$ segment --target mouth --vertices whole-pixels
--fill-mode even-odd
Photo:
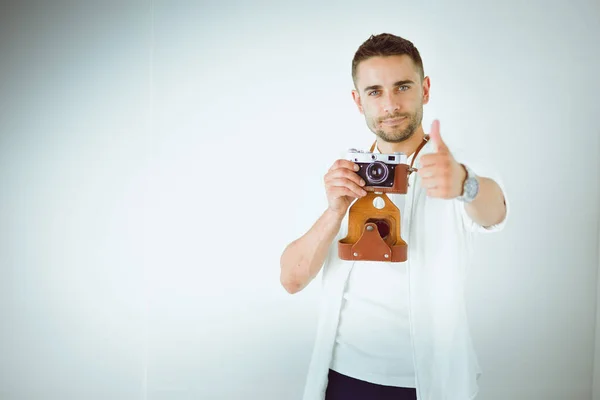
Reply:
[[[399,124],[405,120],[407,118],[405,117],[401,117],[399,118],[395,118],[383,120],[381,123],[384,125],[389,126],[394,126]]]

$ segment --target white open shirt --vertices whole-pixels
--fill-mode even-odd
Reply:
[[[407,265],[409,289],[409,311],[417,396],[417,400],[470,400],[475,398],[479,389],[477,381],[482,372],[472,342],[465,305],[464,292],[466,270],[471,260],[473,245],[473,236],[478,233],[498,232],[504,228],[509,214],[509,203],[502,180],[497,174],[452,150],[455,160],[472,168],[477,175],[493,179],[502,188],[506,203],[506,217],[501,223],[487,228],[478,225],[467,215],[463,201],[429,198],[416,172],[410,175],[405,208],[408,224],[401,228],[407,232],[408,256]],[[322,293],[316,337],[304,392],[303,400],[324,400],[345,285],[355,261],[341,260],[338,256],[337,242],[347,235],[348,213],[346,213],[339,232],[332,243],[322,269]],[[435,151],[431,139],[419,152],[413,166],[419,169],[421,156]]]

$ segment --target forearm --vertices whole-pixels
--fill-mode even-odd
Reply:
[[[479,177],[479,192],[476,198],[470,203],[465,203],[465,209],[467,213],[474,221],[482,226],[486,227],[500,223],[505,218],[506,212],[506,207],[503,193],[499,185],[491,179],[483,177]]]
[[[306,234],[291,243],[287,246],[282,254],[280,261],[281,268],[280,277],[281,283],[288,292],[293,294],[302,290],[314,279],[321,269],[330,246],[333,240],[339,231],[343,216],[335,213],[328,209],[323,213]]]

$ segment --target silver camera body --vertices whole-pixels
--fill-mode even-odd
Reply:
[[[400,152],[388,153],[390,154],[375,153],[363,151],[352,148],[348,150],[347,155],[347,159],[356,163],[371,163],[376,161],[381,162],[388,164],[406,164],[408,159],[405,153]]]
[[[376,153],[363,151],[352,148],[347,151],[346,159],[352,161],[357,164],[360,168],[356,173],[365,181],[365,186],[389,188],[394,187],[395,181],[395,174],[396,166],[400,164],[407,164],[408,157],[403,152],[386,153]]]

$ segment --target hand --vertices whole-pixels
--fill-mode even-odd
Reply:
[[[324,177],[325,186],[329,209],[338,214],[343,216],[354,199],[365,196],[367,193],[362,187],[365,183],[357,173],[358,169],[357,165],[351,161],[342,159],[337,159]]]
[[[440,124],[438,120],[434,120],[431,127],[430,138],[433,142],[435,149],[435,153],[428,154],[421,156],[421,166],[417,172],[422,180],[421,185],[427,189],[427,195],[435,198],[452,199],[462,195],[463,189],[463,184],[467,175],[466,171],[462,165],[455,160],[445,143],[443,141],[440,134]]]

